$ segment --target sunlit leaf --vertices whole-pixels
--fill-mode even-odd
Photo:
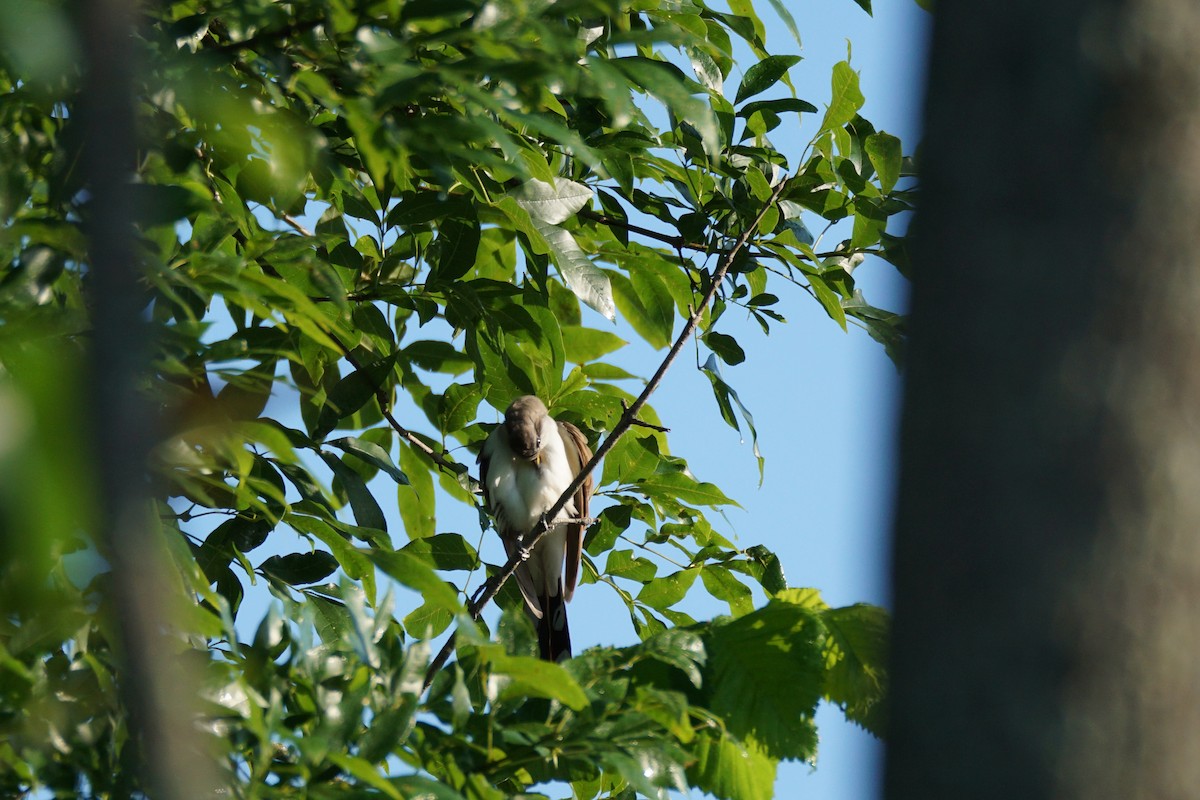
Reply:
[[[535,221],[538,230],[549,246],[555,262],[567,286],[586,304],[610,320],[616,318],[609,278],[605,273],[595,266],[568,231],[548,223]]]

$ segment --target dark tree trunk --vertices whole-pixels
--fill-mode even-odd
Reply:
[[[923,169],[924,203],[917,224],[912,347],[903,418],[895,554],[894,695],[885,784],[890,799],[1193,798],[1200,789],[1200,71],[1200,4],[1193,0],[1012,0],[994,4],[939,0],[933,40]]]

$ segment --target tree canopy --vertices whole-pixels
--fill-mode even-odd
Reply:
[[[867,255],[906,271],[905,240],[888,221],[909,210],[914,189],[900,140],[864,120],[857,74],[847,61],[834,67],[828,98],[797,98],[788,73],[801,59],[768,51],[764,23],[747,0],[720,11],[699,0],[192,2],[147,5],[120,47],[132,53],[136,159],[120,190],[130,203],[138,317],[129,321],[129,352],[149,351],[136,391],[147,404],[154,539],[165,555],[159,590],[165,606],[180,606],[150,644],[177,657],[199,702],[200,745],[220,767],[211,777],[237,796],[501,798],[558,785],[578,799],[652,797],[691,786],[729,800],[770,798],[777,762],[816,757],[815,706],[825,699],[875,735],[883,728],[887,615],[875,606],[828,607],[815,589],[789,587],[769,541],[740,547],[723,534],[719,511],[733,500],[670,451],[668,425],[645,402],[689,336],[701,341],[714,394],[696,407],[757,439],[752,417],[719,369],[746,357],[721,321],[735,307],[769,332],[784,322],[780,285],[796,285],[815,302],[786,310],[863,328],[899,359],[905,320],[868,302],[852,275]],[[129,720],[130,664],[140,653],[114,603],[109,549],[95,532],[99,490],[86,410],[92,396],[85,366],[96,350],[98,190],[85,167],[98,112],[87,112],[87,25],[54,3],[22,6],[23,36],[6,35],[0,70],[0,248],[0,513],[4,534],[0,565],[0,791],[117,796],[142,791],[146,719]],[[482,619],[477,588],[506,569],[481,560],[479,538],[438,525],[445,505],[481,509],[473,458],[499,413],[520,394],[538,394],[556,417],[577,424],[603,456],[582,578],[620,596],[640,644],[589,649],[562,665],[539,661],[516,587],[492,580],[499,619]],[[653,374],[631,375],[609,321],[619,317],[664,359]],[[689,592],[726,603],[729,614],[701,621],[687,611]],[[239,615],[247,589],[274,596],[262,621]],[[790,160],[771,139],[803,136],[809,144]],[[800,35],[783,2],[771,2],[797,44]],[[433,652],[453,629],[445,665]]]

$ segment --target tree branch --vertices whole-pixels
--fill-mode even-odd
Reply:
[[[644,389],[627,409],[609,435],[596,450],[591,458],[536,526],[521,542],[525,550],[532,550],[551,527],[552,522],[595,469],[598,464],[635,422],[638,415],[698,326],[702,314],[715,297],[729,269],[769,210],[775,203],[788,184],[788,179],[780,182],[753,222],[746,227],[730,249],[725,252],[712,278],[711,283],[701,302],[692,312],[679,335]],[[499,573],[489,580],[486,591],[467,607],[472,619],[478,619],[481,611],[498,593],[504,584],[515,572],[521,561],[519,554],[514,554]],[[453,632],[427,670],[424,686],[427,690],[437,673],[445,663],[454,647],[456,637]]]

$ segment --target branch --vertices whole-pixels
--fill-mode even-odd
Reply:
[[[681,248],[705,251],[709,249],[706,245],[688,242],[684,237],[660,232],[632,224],[626,220],[585,209],[579,211],[579,216],[607,226],[615,226],[632,233],[636,233],[669,245],[677,249]]]
[[[635,233],[668,245],[678,250],[690,250],[707,253],[711,249],[707,244],[689,241],[681,236],[664,233],[632,224],[626,220],[586,209],[579,211],[579,216],[607,226],[618,227],[631,233]],[[847,251],[839,250],[815,253],[816,258],[820,260],[837,257],[846,257],[858,253],[882,257],[886,254],[882,249],[856,248]],[[759,249],[752,252],[755,258],[768,258],[781,261],[780,256],[772,252]]]
[[[310,231],[291,215],[283,212],[279,217],[287,224],[304,236],[309,237],[314,236],[313,232]]]
[[[679,335],[642,392],[627,409],[609,435],[596,450],[592,457],[530,533],[522,539],[522,550],[532,550],[551,527],[551,521],[555,519],[604,457],[635,422],[638,415],[698,326],[702,314],[713,300],[738,253],[742,251],[768,211],[773,206],[788,184],[788,179],[779,184],[754,220],[741,234],[730,249],[726,251],[712,277],[711,284],[701,302],[692,312]],[[515,572],[522,560],[518,552],[510,558],[501,571],[487,585],[488,589],[467,607],[472,619],[478,619],[482,608],[496,596],[504,584]],[[456,637],[453,632],[427,670],[424,686],[427,690],[437,673],[445,663],[454,647]]]

